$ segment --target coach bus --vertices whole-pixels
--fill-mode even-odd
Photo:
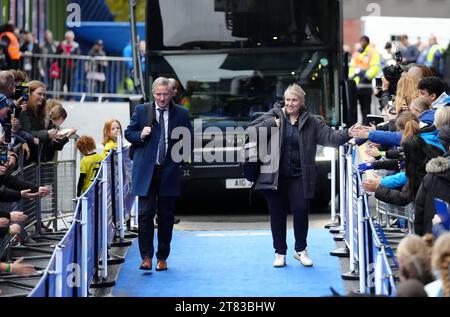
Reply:
[[[146,59],[144,81],[151,83],[157,76],[176,78],[181,86],[178,102],[188,109],[192,120],[201,119],[201,124],[194,125],[196,139],[192,164],[185,167],[183,175],[183,200],[212,199],[217,203],[235,200],[238,195],[252,198],[255,193],[248,190],[252,184],[243,179],[237,156],[244,138],[238,129],[232,138],[219,135],[228,129],[244,128],[253,120],[272,107],[275,102],[282,99],[284,91],[288,85],[295,82],[301,85],[306,92],[306,104],[309,110],[330,125],[337,127],[341,124],[342,40],[341,1],[318,0],[146,0]],[[326,206],[330,200],[330,160],[334,150],[319,146],[317,153],[317,181],[316,206]],[[204,159],[209,155],[230,157],[232,152],[233,160],[211,162]],[[147,96],[151,96],[150,85],[146,84]]]

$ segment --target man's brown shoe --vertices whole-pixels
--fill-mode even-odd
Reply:
[[[157,262],[156,271],[163,271],[168,269],[167,265],[167,261],[165,260],[158,260]]]
[[[140,267],[141,270],[151,270],[152,268],[152,263],[151,258],[146,256],[146,258],[145,256]]]

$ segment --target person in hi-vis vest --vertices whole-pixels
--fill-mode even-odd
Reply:
[[[362,36],[360,39],[361,48],[353,53],[352,56],[349,67],[349,79],[355,80],[357,87],[357,94],[361,109],[363,119],[370,113],[370,109],[372,92],[372,87],[371,83],[373,78],[377,76],[381,69],[381,57],[377,52],[370,44],[370,39],[366,36]]]
[[[2,26],[0,32],[0,41],[7,47],[6,52],[7,52],[6,57],[6,69],[18,69],[21,57],[19,41],[14,32],[14,25],[7,23]]]

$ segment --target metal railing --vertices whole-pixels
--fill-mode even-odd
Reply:
[[[40,54],[33,54],[29,56],[32,60],[33,68],[38,70],[29,73],[30,80],[40,80],[46,83],[47,87],[47,94],[55,98],[76,98],[81,100],[92,99],[125,99],[136,94],[131,74],[132,64],[132,57],[126,57],[98,56],[74,55]]]
[[[340,256],[348,256],[350,272],[343,274],[341,278],[359,280],[359,288],[357,292],[367,294],[391,296],[396,296],[396,279],[395,270],[399,268],[394,252],[396,243],[403,237],[412,232],[413,220],[413,211],[412,204],[404,207],[389,204],[376,200],[376,215],[372,217],[369,202],[369,196],[362,187],[363,176],[357,168],[357,163],[361,162],[358,147],[351,144],[347,144],[339,148],[339,157],[338,161],[340,174],[339,213],[339,222],[335,224],[343,234],[346,251],[345,253],[334,251],[330,254]],[[403,219],[409,224],[405,230],[390,231],[389,224],[392,217]],[[331,210],[332,221],[336,219],[336,212]],[[336,182],[336,175],[332,172],[332,183]],[[382,218],[387,216],[387,222]],[[335,160],[332,164],[336,164]]]

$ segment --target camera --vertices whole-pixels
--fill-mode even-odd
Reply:
[[[3,144],[1,144],[0,147],[0,165],[2,166],[6,164],[8,160],[8,149],[7,145]]]
[[[22,96],[24,101],[28,101],[29,97],[29,88],[30,87],[21,85],[22,86],[16,86],[15,89],[14,100],[17,100],[21,98]]]

